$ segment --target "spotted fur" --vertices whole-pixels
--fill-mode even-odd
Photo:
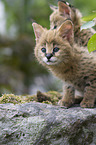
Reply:
[[[63,1],[58,1],[58,8],[55,8],[51,6],[50,8],[54,11],[53,12],[50,16],[50,28],[52,29],[56,28],[55,29],[59,27],[66,19],[71,19],[74,25],[74,35],[75,39],[74,39],[75,41],[78,45],[86,47],[88,42],[88,41],[94,33],[96,33],[94,29],[92,29],[92,28],[80,31],[80,28],[82,24],[81,23],[81,19],[82,15],[79,10],[67,3],[62,0]]]
[[[64,93],[63,97],[59,103],[62,106],[70,107],[74,102],[75,94],[75,90],[77,90],[81,92],[84,98],[83,99],[80,105],[82,106],[80,107],[87,107],[89,108],[94,107],[94,103],[96,92],[96,55],[92,53],[90,55],[86,48],[80,47],[78,47],[78,45],[74,43],[74,39],[73,35],[74,31],[73,30],[73,26],[72,21],[68,20],[63,23],[62,24],[58,29],[50,30],[45,29],[41,26],[35,23],[33,23],[33,28],[35,33],[36,39],[35,55],[37,59],[39,62],[40,63],[46,67],[56,76],[62,80],[66,84],[65,86]],[[58,51],[53,53],[53,49],[57,47],[58,49],[59,47]],[[49,60],[46,55],[47,54],[52,54],[52,55]],[[46,52],[42,52],[42,48],[46,48]]]

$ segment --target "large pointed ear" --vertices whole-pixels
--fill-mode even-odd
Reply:
[[[67,20],[64,22],[63,23],[58,29],[59,34],[62,38],[66,38],[69,42],[71,45],[73,43],[74,37],[73,24],[71,20]]]
[[[71,10],[69,6],[65,3],[61,1],[58,1],[58,5],[59,11],[64,17],[66,15],[71,16]]]
[[[32,24],[34,31],[36,39],[37,42],[41,36],[41,35],[44,31],[44,28],[40,25],[36,23],[32,23]]]

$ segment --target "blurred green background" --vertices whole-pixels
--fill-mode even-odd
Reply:
[[[57,5],[57,0],[0,0],[0,95],[4,93],[26,94],[34,94],[38,89],[42,91],[55,90],[56,90],[60,89],[61,85],[60,86],[60,81],[56,80],[46,69],[39,64],[38,63],[35,59],[34,53],[35,39],[32,27],[32,22],[34,21],[49,29],[49,16],[52,12],[49,6],[50,4],[55,5]],[[73,5],[81,11],[83,16],[86,16],[90,14],[94,11],[96,11],[96,0],[68,0],[69,3]]]

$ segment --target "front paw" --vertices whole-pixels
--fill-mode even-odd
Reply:
[[[73,103],[67,102],[60,100],[59,99],[58,105],[67,109],[72,106]]]
[[[80,104],[81,107],[84,108],[94,108],[94,103],[92,102],[88,102],[82,101]]]

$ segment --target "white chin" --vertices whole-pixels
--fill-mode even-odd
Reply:
[[[43,59],[43,62],[47,64],[48,65],[53,65],[58,64],[56,62],[57,58],[54,57],[50,59],[50,61],[48,61],[48,60],[45,56]]]
[[[52,62],[44,62],[48,65],[54,65],[56,63]]]

